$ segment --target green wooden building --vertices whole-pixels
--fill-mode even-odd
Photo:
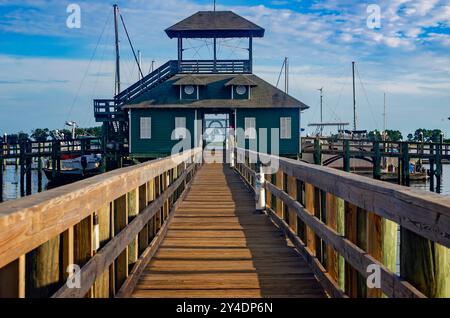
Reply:
[[[272,131],[278,131],[279,155],[297,158],[300,151],[301,112],[309,107],[303,103],[265,81],[253,73],[253,39],[263,37],[266,30],[232,12],[224,11],[206,11],[197,13],[167,29],[165,34],[178,40],[178,59],[170,61],[119,94],[112,100],[94,100],[96,119],[104,123],[106,133],[113,142],[115,135],[122,136],[131,157],[144,160],[170,155],[173,147],[181,142],[193,146],[223,145],[227,138],[233,138],[239,147],[244,147],[266,152],[272,152]],[[222,60],[217,58],[217,39],[244,38],[248,46],[248,59],[240,60]],[[211,60],[186,60],[183,56],[185,40],[198,39],[210,39],[213,44]],[[222,139],[214,136],[226,131],[234,131],[232,136],[225,132]]]

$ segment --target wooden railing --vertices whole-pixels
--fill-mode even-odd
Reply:
[[[317,137],[302,137],[302,148],[303,152],[311,153],[315,153],[315,144],[318,139],[321,143],[321,153],[330,155],[343,153],[347,150],[349,156],[372,157],[376,155],[375,151],[377,150],[379,155],[385,157],[392,157],[401,158],[406,152],[409,157],[421,159],[426,159],[433,158],[440,154],[442,159],[450,159],[450,144],[442,142],[429,142],[407,141],[403,142],[383,141],[376,141],[356,139],[345,139]]]
[[[118,296],[134,286],[136,277],[155,252],[167,229],[167,225],[199,165],[201,153],[201,148],[173,156],[114,171],[76,183],[17,200],[0,204],[0,297],[94,297],[101,298]]]
[[[264,187],[267,213],[286,234],[303,255],[331,297],[450,297],[450,198],[427,192],[387,183],[329,168],[240,149],[236,154],[237,161],[236,168],[251,187],[256,187],[255,170],[262,169],[260,165],[250,159],[250,155],[265,163],[278,161],[279,167],[278,172],[265,175]],[[377,281],[381,284],[367,287],[366,279]],[[379,269],[379,276],[370,276],[377,273]],[[397,259],[399,253],[399,265]]]
[[[229,74],[240,73],[251,73],[250,61],[246,60],[187,60],[182,60],[178,72],[181,73],[225,73]]]

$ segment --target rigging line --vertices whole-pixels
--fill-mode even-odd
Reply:
[[[248,50],[248,48],[244,47],[233,46],[231,45],[222,44],[223,47],[233,48],[243,50]]]
[[[286,61],[286,59],[284,59],[279,75],[276,86],[278,88],[279,83],[284,69]]]
[[[237,49],[239,47],[243,40],[243,38],[240,38],[239,42],[238,43],[234,48],[229,55],[228,59],[231,59],[232,55],[235,53],[235,49]]]
[[[372,118],[376,127],[379,127],[379,124],[375,117],[374,113],[373,112],[373,107],[370,102],[364,85],[360,76],[360,74],[358,69],[356,66],[356,72],[358,76],[358,78],[362,87],[366,100],[369,107],[370,113],[371,111]]]
[[[102,72],[105,60],[106,55],[106,51],[108,47],[107,44],[111,38],[112,34],[113,33],[107,33],[106,38],[100,60],[100,64],[97,73],[95,77],[95,81],[93,87],[91,96],[91,100],[93,100],[96,94],[97,89],[100,75],[101,71]],[[83,121],[83,126],[84,128],[87,124],[90,117],[90,112],[86,111],[85,117]],[[109,22],[107,28],[107,30],[109,26]]]
[[[88,74],[90,67],[95,56],[99,45],[105,31],[110,18],[111,18],[111,14],[109,14],[106,20],[100,35],[97,42],[94,50],[87,67],[79,86],[78,89],[68,113],[69,114],[67,120],[69,121],[72,114],[73,109],[78,99],[81,89]]]
[[[201,46],[196,49],[194,49],[195,51],[192,58],[195,59],[196,54],[199,58],[200,60],[201,58],[201,57],[199,53],[200,48],[204,47],[204,44],[201,45]],[[192,46],[190,39],[187,39],[187,42],[190,43],[188,44]]]
[[[341,121],[341,119],[339,115],[335,112],[325,99],[324,97],[323,101],[323,105],[325,105],[331,112],[333,116],[336,121]]]
[[[143,73],[139,64],[139,60],[138,59],[132,43],[127,29],[122,15],[121,12],[119,12],[120,18],[124,29],[129,43],[131,47],[135,60],[136,64],[138,65],[139,71],[142,77],[143,79],[144,77]]]
[[[206,39],[203,41],[205,42],[205,46],[206,46],[210,55],[212,52],[209,46],[210,45]]]
[[[347,86],[348,82],[349,82],[350,78],[349,79],[348,77],[346,82],[345,79],[341,87],[340,93],[339,93],[335,108],[336,110],[340,104],[342,97],[342,96],[345,86]]]

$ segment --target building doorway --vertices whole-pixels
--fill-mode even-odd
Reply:
[[[233,117],[231,113],[205,113],[203,117],[203,145],[205,162],[210,163],[226,163],[227,154],[227,150],[229,146],[230,130],[234,125],[231,124]]]

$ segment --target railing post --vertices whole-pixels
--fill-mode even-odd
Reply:
[[[5,169],[4,162],[5,164],[3,157],[3,145],[1,145],[0,154],[0,203],[3,202],[3,187],[4,169]]]
[[[113,219],[112,207],[112,203],[107,203],[104,207],[98,210],[95,216],[96,219],[94,223],[94,227],[97,226],[98,228],[98,236],[96,240],[98,239],[98,247],[100,249],[108,243],[112,237],[112,226],[111,226]],[[112,265],[102,273],[96,280],[94,286],[94,298],[108,298],[114,296],[113,287],[113,280],[114,266]]]
[[[358,225],[358,208],[354,205],[348,202],[345,202],[345,237],[351,242],[357,245],[358,237]],[[345,291],[348,296],[352,298],[358,298],[358,273],[351,265],[346,262],[345,265]]]
[[[288,176],[288,187],[287,192],[293,199],[297,200],[298,191],[297,186],[297,180],[296,178],[292,176]],[[298,220],[297,216],[296,211],[290,208],[289,207],[288,214],[289,212],[288,221],[289,225],[292,230],[296,233],[298,233]]]
[[[266,186],[265,192],[266,196],[266,206],[270,208],[272,208],[272,194]],[[267,185],[267,183],[272,183],[272,174],[265,174],[265,185]],[[239,166],[241,165],[240,163]]]
[[[0,269],[0,298],[25,298],[25,254],[13,262]]]
[[[344,219],[344,211],[340,208],[339,201],[340,199],[330,193],[326,193],[326,225],[335,230],[338,234],[344,235],[343,227]],[[326,267],[330,275],[342,288],[344,279],[344,261],[343,257],[338,254],[331,246],[327,245],[326,252],[326,258],[327,262]]]
[[[276,174],[276,187],[281,190],[284,190],[284,174],[280,167]],[[276,198],[276,212],[279,217],[284,220],[284,205],[283,201],[279,198]]]
[[[155,178],[152,178],[147,184],[147,203],[149,204],[154,201],[156,196],[155,193]],[[155,235],[155,217],[154,217],[150,219],[148,226],[148,235],[149,243],[152,241]]]
[[[140,233],[138,239],[138,250],[139,254],[143,253],[147,247],[149,243],[149,230],[148,228],[149,224],[146,224]],[[148,202],[148,183],[146,183],[139,187],[139,200],[138,198],[139,205],[138,209],[140,214],[147,206]]]
[[[138,215],[139,211],[139,194],[138,189],[134,189],[128,193],[127,197],[128,223],[129,223]],[[128,259],[129,271],[133,267],[139,256],[138,247],[138,237],[135,237],[131,242],[128,247]]]
[[[311,184],[305,183],[305,207],[308,213],[312,215],[315,215],[316,211],[315,198],[315,189],[313,185]],[[316,255],[316,238],[315,234],[310,227],[306,226],[306,244],[309,250],[311,251],[312,255]]]
[[[261,213],[265,210],[266,206],[265,199],[265,177],[263,167],[264,169],[263,165],[259,165],[259,172],[255,172],[255,189],[256,207],[256,211]]]
[[[128,202],[127,197],[127,193],[114,201],[114,235],[116,235],[122,231],[127,225],[128,221],[128,210],[127,206]],[[115,292],[117,292],[123,284],[128,276],[128,248],[125,248],[115,261]]]

